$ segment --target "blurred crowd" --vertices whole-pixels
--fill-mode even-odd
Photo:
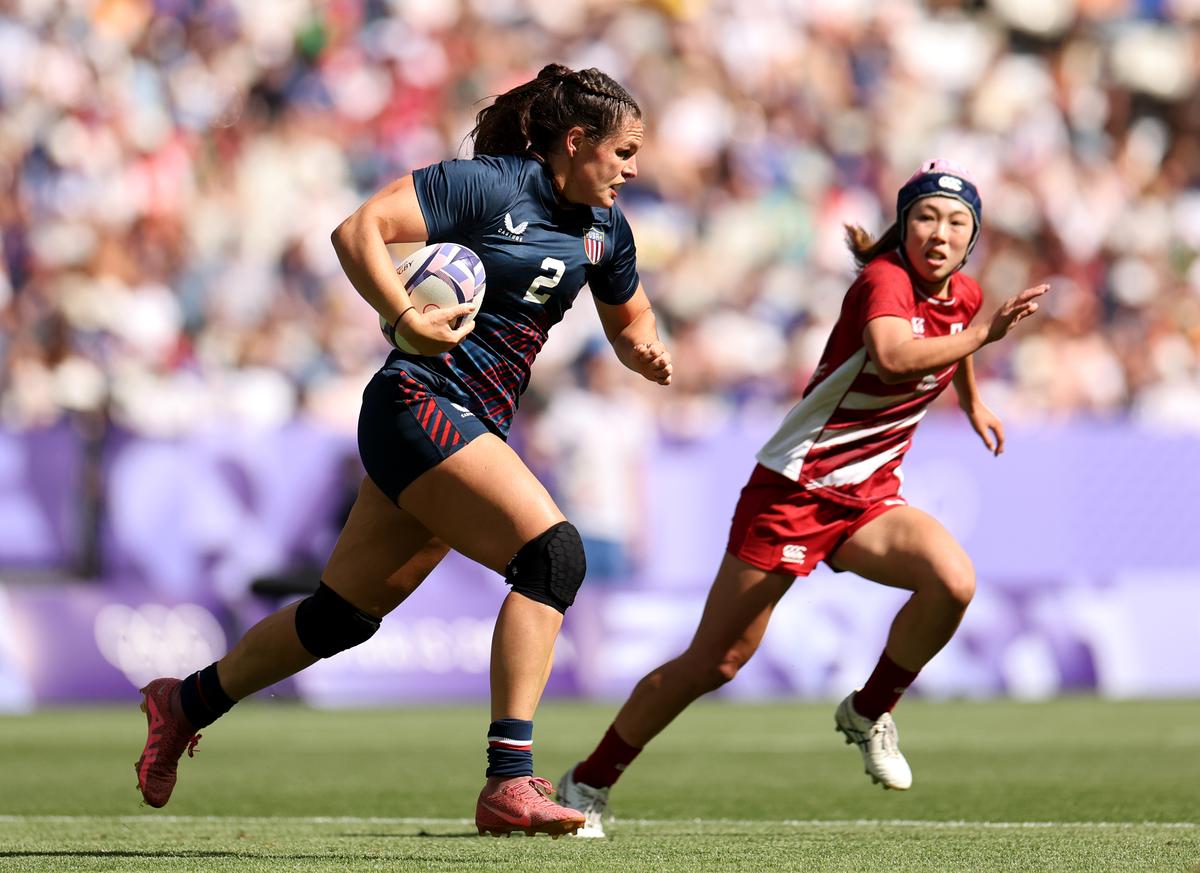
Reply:
[[[6,0],[0,10],[0,427],[33,428],[75,412],[101,413],[126,429],[169,436],[235,420],[268,428],[300,416],[351,432],[362,388],[387,351],[375,316],[344,279],[329,242],[329,232],[375,188],[419,166],[469,153],[468,131],[483,100],[531,77],[547,61],[602,68],[626,85],[641,103],[649,128],[638,180],[621,199],[637,236],[641,274],[676,356],[676,384],[667,391],[627,379],[617,387],[669,438],[682,439],[790,405],[812,372],[854,270],[842,239],[845,221],[880,234],[893,219],[895,190],[923,160],[937,155],[972,168],[984,196],[985,234],[968,268],[988,290],[988,306],[1043,280],[1053,287],[1044,312],[976,359],[985,397],[1008,421],[1110,416],[1200,432],[1200,4],[1193,0],[1014,0],[870,3],[865,0],[554,0]],[[597,323],[585,293],[535,368],[529,405],[549,421],[589,391]]]

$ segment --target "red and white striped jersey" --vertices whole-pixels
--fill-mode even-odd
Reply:
[[[900,493],[902,478],[899,467],[917,426],[932,401],[948,386],[958,363],[923,378],[899,384],[884,384],[865,347],[862,333],[868,321],[881,316],[895,316],[910,320],[915,338],[944,336],[964,330],[983,303],[979,283],[959,272],[951,276],[948,298],[929,297],[916,287],[898,254],[892,253],[870,261],[847,292],[842,308],[817,368],[802,397],[757,455],[759,463],[801,484],[818,495],[852,506],[865,506]]]

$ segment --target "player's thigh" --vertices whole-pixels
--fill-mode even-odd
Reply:
[[[794,581],[793,576],[763,571],[726,552],[707,598],[699,625],[689,648],[690,653],[707,658],[722,658],[729,654],[740,655],[742,660],[748,659],[760,644],[775,606]]]
[[[508,563],[522,546],[565,518],[546,489],[506,443],[490,433],[471,439],[468,444],[420,475],[399,494],[398,503],[439,539],[466,556],[502,574]]]
[[[409,512],[393,504],[368,477],[364,478],[357,497],[322,576],[323,581],[349,602],[370,614],[382,617],[395,608],[412,593],[448,552],[448,547]]]
[[[852,534],[830,557],[829,561],[836,569],[849,571],[881,584],[909,590],[917,590],[927,585],[973,590],[974,576],[972,564],[965,551],[944,526],[929,514],[910,506],[899,506],[874,518]]]

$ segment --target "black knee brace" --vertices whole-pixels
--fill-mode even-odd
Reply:
[[[295,615],[295,625],[300,642],[307,651],[320,658],[326,658],[365,642],[380,628],[381,620],[355,607],[321,581],[316,593],[301,601]]]
[[[507,565],[505,576],[513,590],[536,601],[549,605],[563,613],[574,601],[576,594],[583,582],[586,571],[586,559],[578,530],[570,523],[563,520],[524,545]]]

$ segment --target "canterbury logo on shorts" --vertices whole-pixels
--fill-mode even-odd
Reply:
[[[802,545],[789,544],[782,547],[781,563],[804,564],[806,557],[807,547]]]

